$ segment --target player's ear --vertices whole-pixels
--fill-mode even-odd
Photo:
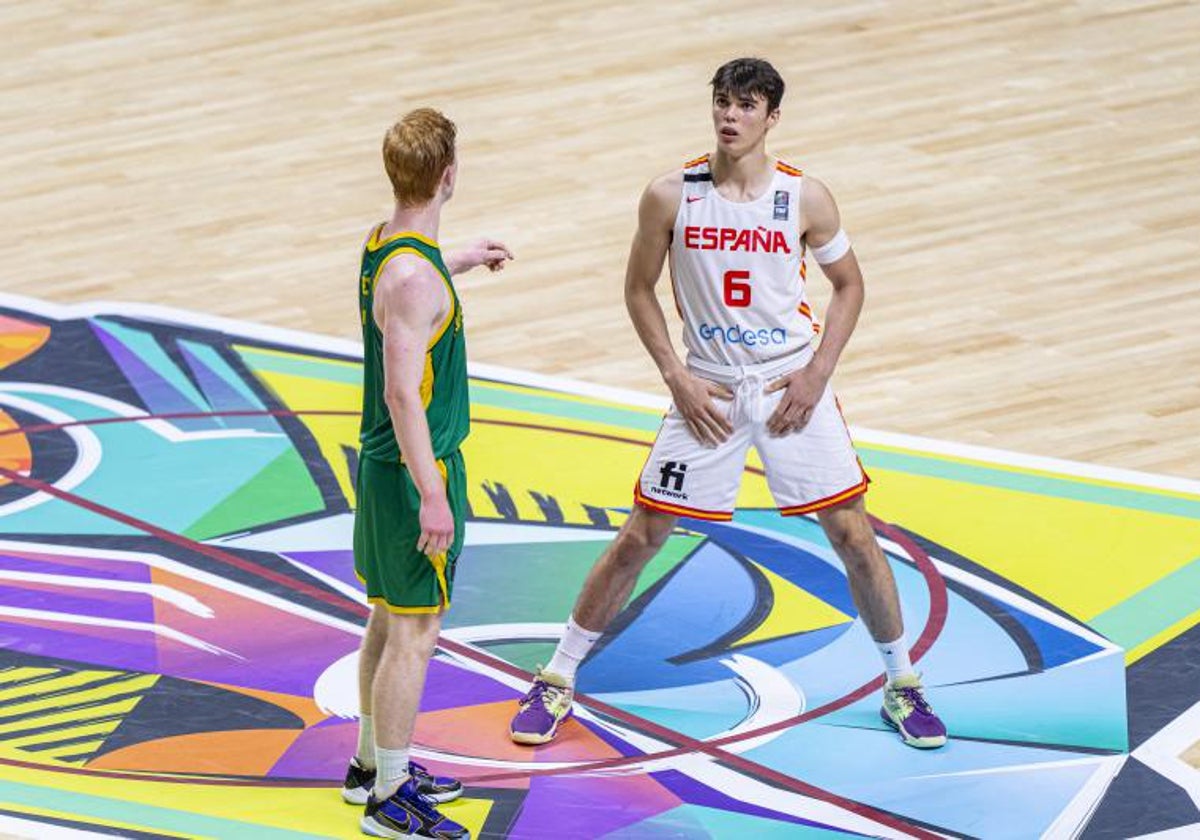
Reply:
[[[767,124],[767,130],[772,129],[778,122],[782,113],[779,108],[777,108],[768,115]]]
[[[457,159],[456,159],[448,165],[443,173],[442,180],[442,191],[448,200],[453,194],[457,175]]]

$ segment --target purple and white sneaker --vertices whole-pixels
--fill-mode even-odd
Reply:
[[[539,669],[530,689],[520,702],[519,710],[510,723],[510,736],[513,741],[520,744],[535,745],[547,743],[553,739],[561,723],[570,716],[573,691],[566,679],[554,673]]]
[[[885,687],[883,702],[880,714],[884,722],[898,731],[904,743],[919,749],[931,749],[943,746],[947,740],[947,729],[926,700],[918,675],[912,675],[889,682]]]

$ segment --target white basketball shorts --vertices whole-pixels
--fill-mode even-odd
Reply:
[[[734,432],[719,446],[706,446],[696,439],[673,404],[666,415],[635,489],[635,502],[645,508],[674,515],[721,521],[732,518],[749,447],[757,448],[773,498],[782,515],[802,515],[838,504],[865,493],[869,480],[856,454],[832,389],[827,387],[804,427],[780,438],[770,435],[765,424],[783,397],[784,390],[766,394],[763,389],[768,383],[809,363],[813,353],[809,347],[784,359],[764,364],[733,367],[718,366],[689,359],[689,368],[699,377],[725,385],[736,394],[732,399],[713,398],[727,414]]]

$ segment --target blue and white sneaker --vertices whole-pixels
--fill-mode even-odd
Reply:
[[[433,775],[424,766],[414,762],[409,762],[409,774],[417,780],[420,793],[439,804],[452,801],[462,796],[463,788],[462,783],[451,777]],[[376,780],[376,770],[364,768],[356,758],[352,758],[347,770],[342,790],[342,798],[347,803],[360,806],[365,805]]]
[[[470,840],[470,831],[446,817],[438,811],[434,803],[420,792],[417,779],[410,776],[393,795],[384,800],[377,800],[373,792],[369,795],[360,824],[361,831],[365,834],[377,837],[394,838],[432,838],[436,840]]]

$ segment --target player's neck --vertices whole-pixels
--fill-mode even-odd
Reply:
[[[710,168],[714,184],[743,194],[756,193],[762,189],[764,180],[769,177],[774,167],[773,158],[766,152],[765,147],[759,147],[739,156],[718,149],[713,156]]]
[[[380,238],[386,238],[401,232],[408,231],[419,233],[423,236],[436,242],[438,238],[442,201],[436,198],[428,204],[415,208],[396,205],[391,218],[385,225]]]

